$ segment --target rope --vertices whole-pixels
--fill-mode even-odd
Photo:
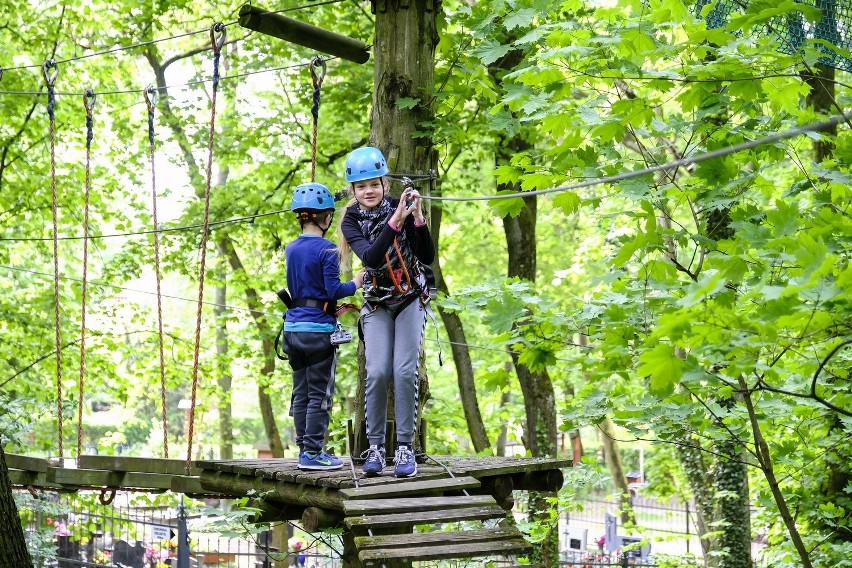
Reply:
[[[209,227],[209,210],[212,174],[213,148],[215,126],[217,91],[219,80],[219,64],[221,48],[226,36],[225,27],[222,23],[215,22],[210,30],[210,35],[213,52],[213,73],[211,111],[208,145],[208,153],[203,221],[200,249],[200,269],[193,364],[191,405],[190,410],[187,447],[186,470],[188,476],[191,469],[192,446],[194,433],[194,418],[198,377],[200,341],[206,254],[206,250]]]
[[[54,279],[54,300],[56,359],[57,409],[58,429],[58,446],[59,458],[63,459],[63,420],[62,397],[61,350],[59,291],[58,225],[58,214],[56,180],[55,141],[55,82],[58,72],[58,66],[54,59],[46,59],[42,66],[42,73],[47,86],[48,102],[47,110],[49,117],[50,161],[50,168],[52,199],[53,249]]]
[[[164,457],[169,458],[166,399],[164,348],[161,283],[162,278],[160,263],[160,246],[159,235],[157,231],[153,232],[154,244],[155,268],[157,300],[158,346],[159,353],[160,383],[162,416]],[[158,226],[157,199],[155,164],[154,116],[159,92],[150,84],[144,91],[144,96],[148,109],[148,132],[151,173],[152,201],[153,223],[155,230]]]
[[[313,93],[313,99],[311,109],[311,113],[313,117],[312,142],[311,182],[315,181],[317,146],[317,139],[318,121],[321,91],[321,87],[326,74],[327,68],[325,60],[320,56],[316,56],[311,62],[309,67],[314,88]],[[321,67],[321,74],[317,75],[317,66]]]
[[[83,244],[83,263],[82,286],[81,316],[80,365],[78,388],[77,438],[77,467],[80,467],[80,457],[82,453],[83,431],[83,410],[85,363],[86,313],[87,288],[88,250],[88,238],[85,238]],[[86,163],[84,197],[84,221],[83,226],[84,236],[88,237],[90,203],[91,175],[91,143],[93,139],[93,114],[96,98],[92,89],[88,89],[82,98],[86,114]]]

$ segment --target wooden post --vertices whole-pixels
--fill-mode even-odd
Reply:
[[[369,58],[369,53],[366,44],[358,40],[339,34],[275,13],[253,6],[247,3],[240,8],[239,15],[239,23],[242,27],[268,35],[357,63],[364,64]]]

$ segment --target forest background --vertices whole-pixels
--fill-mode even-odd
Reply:
[[[533,495],[532,516],[547,520],[599,477],[602,454],[616,492],[627,488],[618,447],[644,447],[651,494],[695,499],[707,564],[748,567],[751,536],[765,533],[773,565],[850,566],[852,556],[852,507],[849,262],[852,143],[849,118],[849,8],[834,2],[551,2],[539,1],[417,2],[408,4],[435,27],[434,80],[428,89],[392,98],[391,107],[423,117],[409,135],[428,146],[435,182],[422,181],[427,194],[476,200],[430,202],[431,227],[439,246],[437,309],[448,362],[438,367],[433,330],[426,341],[428,450],[434,454],[501,453],[513,445],[532,455],[555,455],[559,432],[580,434],[586,455],[570,472],[558,500]],[[237,2],[2,2],[0,29],[0,321],[6,376],[0,377],[1,429],[5,450],[56,455],[61,414],[66,455],[76,455],[84,260],[86,270],[84,451],[162,456],[165,427],[172,456],[186,450],[183,404],[198,379],[194,456],[247,456],[261,443],[278,456],[292,452],[288,424],[289,368],[276,362],[272,348],[282,310],[274,293],[284,282],[283,248],[299,231],[287,210],[292,187],[309,179],[312,159],[310,51],[236,26]],[[322,88],[315,179],[341,190],[343,157],[354,148],[383,140],[375,119],[374,68],[332,58]],[[315,2],[289,15],[372,44],[374,35],[387,33],[366,2]],[[341,350],[331,447],[344,454],[345,420],[357,412],[358,355],[353,344]],[[839,125],[680,167],[658,166],[818,122],[840,114]],[[197,376],[193,368],[203,197],[209,182],[211,226]],[[57,406],[52,231],[52,158],[55,164],[58,223],[58,242],[62,413]],[[163,294],[163,376],[161,381],[151,189],[158,192],[159,225],[178,229],[158,232]],[[95,89],[87,240],[80,239],[86,224],[86,115],[83,92]],[[211,88],[210,24],[227,23],[216,99]],[[42,62],[56,58],[55,136],[51,136]],[[156,181],[153,185],[145,86],[159,89],[154,114]],[[212,99],[218,101],[212,167],[206,172]],[[486,200],[489,195],[556,188],[553,194]],[[657,170],[608,184],[594,180],[647,168]],[[532,536],[550,542],[546,527]],[[288,11],[295,3],[263,7]]]

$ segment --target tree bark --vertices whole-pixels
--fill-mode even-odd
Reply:
[[[423,124],[434,119],[434,54],[439,39],[437,31],[437,15],[441,8],[439,0],[414,0],[403,3],[372,0],[371,7],[375,15],[374,64],[374,88],[369,143],[383,151],[391,173],[423,175],[435,169],[437,161],[431,135]],[[429,392],[428,376],[421,356],[417,431],[422,433],[423,405]],[[363,422],[364,398],[359,395],[357,402],[356,434]],[[410,108],[398,107],[397,102],[402,98],[411,98],[417,102]],[[353,451],[356,456],[364,451],[361,437],[356,435]],[[365,375],[362,351],[359,347],[359,384]],[[420,436],[415,443],[417,451],[426,451]],[[428,195],[429,187],[420,187],[421,193]],[[393,184],[391,193],[398,194],[400,189]]]
[[[461,319],[455,312],[448,311],[439,305],[438,310],[451,344],[451,350],[456,370],[460,396],[469,434],[474,450],[478,453],[491,447],[479,407],[472,361]],[[439,251],[440,231],[442,216],[441,202],[436,202],[431,209],[431,215],[432,221],[431,228],[435,250]],[[449,296],[449,290],[443,275],[439,258],[432,265],[438,290],[444,294]],[[440,195],[440,183],[436,187],[435,195]]]
[[[511,357],[524,399],[526,421],[525,430],[525,444],[532,456],[539,457],[556,456],[557,431],[555,396],[552,380],[547,372],[533,372],[519,360],[519,355],[513,351]],[[535,197],[524,198],[525,206],[517,217],[507,216],[502,219],[508,250],[508,276],[534,282],[536,274],[536,242],[535,237],[537,202]],[[532,560],[546,566],[556,566],[558,562],[558,527],[553,527],[549,534],[533,552]],[[531,521],[535,519],[546,521],[550,515],[549,492],[529,492],[529,516]],[[519,138],[513,138],[503,145],[497,156],[497,165],[508,163],[512,154],[529,148],[528,144]],[[498,186],[498,190],[520,190],[517,186]]]
[[[32,566],[32,561],[27,548],[22,525],[14,499],[2,443],[0,443],[0,565],[11,568],[18,567]]]
[[[765,476],[781,517],[786,527],[804,568],[811,568],[812,564],[806,547],[799,532],[795,521],[784,496],[774,470],[768,445],[763,437],[751,395],[745,380],[740,376],[738,382],[740,389],[744,394],[744,401],[747,409],[755,446],[760,466]],[[747,535],[749,542],[751,535]]]
[[[619,499],[621,520],[623,524],[635,521],[632,506],[632,501],[630,497],[630,492],[621,457],[617,441],[615,440],[613,423],[610,418],[606,417],[598,427],[603,434],[602,445],[603,443],[605,461],[609,471],[615,488],[618,493]]]
[[[146,50],[146,57],[154,73],[157,87],[164,96],[159,100],[162,113],[178,144],[187,167],[187,171],[190,181],[198,196],[202,196],[204,181],[200,168],[193,154],[193,145],[180,120],[171,108],[167,94],[167,85],[165,75],[166,67],[156,53],[152,45]],[[270,377],[275,369],[274,344],[269,327],[263,315],[257,291],[246,282],[245,293],[246,302],[255,321],[261,341],[264,364],[261,370],[261,376]],[[272,402],[265,385],[261,383],[258,387],[258,398],[265,431],[273,457],[283,457],[284,449],[275,419],[276,414],[272,406]],[[223,237],[221,243],[233,270],[246,274],[243,264],[231,240],[227,237]],[[171,58],[170,63],[180,59]],[[224,67],[228,58],[223,58]]]
[[[226,322],[227,288],[227,272],[221,264],[226,261],[223,247],[220,242],[217,246],[219,252],[218,281],[215,287],[215,296],[214,315],[216,322],[216,350],[218,361],[218,382],[220,398],[218,408],[219,414],[220,458],[224,460],[233,459],[233,445],[234,439],[233,432],[231,395],[232,377],[227,363],[228,353],[228,338]]]

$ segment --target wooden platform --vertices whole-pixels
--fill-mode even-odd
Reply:
[[[564,481],[561,469],[573,465],[568,459],[434,456],[444,465],[420,464],[415,478],[396,478],[390,465],[381,476],[367,478],[344,457],[344,468],[333,471],[299,471],[297,459],[204,460],[193,462],[188,476],[183,460],[97,456],[81,456],[78,467],[60,467],[56,461],[6,454],[12,485],[67,491],[83,489],[109,489],[180,492],[194,496],[214,495],[226,498],[250,497],[250,505],[262,510],[261,521],[299,520],[307,532],[330,528],[344,527],[344,566],[365,566],[395,559],[425,560],[498,555],[525,555],[531,547],[518,530],[505,521],[513,505],[512,490],[558,491]],[[428,527],[431,532],[411,533],[416,526]],[[473,521],[490,522],[490,527]]]

